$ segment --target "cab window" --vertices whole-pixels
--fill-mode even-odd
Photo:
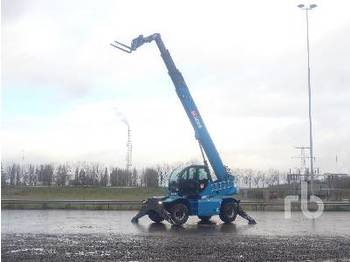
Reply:
[[[198,168],[198,180],[201,181],[205,180],[209,180],[209,175],[205,168]]]
[[[190,180],[195,180],[196,172],[196,168],[191,167],[191,168],[188,169],[188,175],[187,179]]]

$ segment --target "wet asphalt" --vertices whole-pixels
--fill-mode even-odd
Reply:
[[[182,227],[174,227],[165,222],[164,224],[154,224],[147,218],[141,219],[139,224],[134,225],[129,222],[135,211],[97,211],[75,210],[2,210],[1,235],[1,255],[2,261],[350,261],[350,212],[327,212],[314,221],[306,218],[299,212],[292,213],[292,219],[284,219],[284,212],[253,212],[249,213],[257,220],[258,225],[247,225],[246,221],[239,218],[234,224],[223,225],[219,219],[215,217],[212,224],[201,224],[197,218],[193,217]]]

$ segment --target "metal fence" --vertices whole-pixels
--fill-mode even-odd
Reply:
[[[100,210],[98,209],[107,210],[135,210],[141,208],[141,201],[127,201],[105,200],[30,200],[6,199],[2,199],[1,204],[2,208],[7,209],[89,209]],[[279,200],[277,201],[241,201],[241,205],[248,210],[261,211],[284,211],[284,201]],[[324,206],[326,211],[350,211],[350,201],[325,201]],[[293,210],[300,210],[300,202],[295,202],[292,206]]]

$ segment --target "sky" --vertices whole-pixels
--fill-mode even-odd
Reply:
[[[128,43],[140,34],[146,35],[160,33],[177,66],[182,73],[209,131],[224,162],[232,168],[278,169],[284,171],[300,166],[299,160],[293,157],[300,153],[294,146],[308,146],[308,113],[305,12],[296,7],[303,1],[288,0],[204,1],[134,1],[2,0],[1,19],[1,129],[2,143],[1,152],[3,161],[20,161],[23,155],[26,162],[90,161],[125,166],[127,134],[126,119],[131,128],[133,148],[133,165],[137,167],[166,163],[200,160],[200,152],[191,127],[154,43],[143,46],[130,56],[108,45],[115,40]],[[350,172],[350,65],[350,21],[348,0],[314,0],[318,7],[310,12],[310,44],[312,107],[315,165],[322,172]]]

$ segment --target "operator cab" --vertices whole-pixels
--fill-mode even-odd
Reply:
[[[212,179],[211,178],[209,170],[207,166],[201,165],[193,165],[183,168],[178,168],[173,171],[170,176],[169,185],[169,189],[170,193],[175,193],[181,196],[198,197],[200,193],[204,190]]]

